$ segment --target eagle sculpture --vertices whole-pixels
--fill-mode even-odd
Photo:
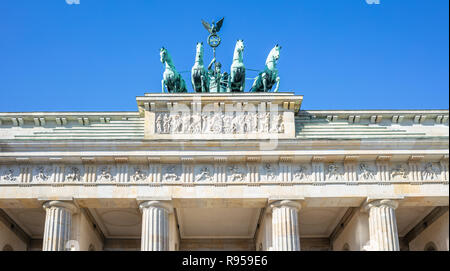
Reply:
[[[213,20],[211,24],[211,25],[205,21],[203,19],[202,22],[203,25],[210,34],[214,34],[220,31],[221,27],[223,23],[224,18],[221,18],[216,24]]]

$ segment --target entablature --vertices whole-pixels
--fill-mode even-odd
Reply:
[[[363,123],[380,124],[401,124],[405,125],[410,124],[449,124],[449,110],[300,110],[296,115],[298,119],[325,119],[331,122]]]

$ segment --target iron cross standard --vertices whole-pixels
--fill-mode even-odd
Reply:
[[[216,48],[220,45],[221,40],[217,33],[218,32],[219,32],[222,26],[224,19],[225,18],[221,18],[216,24],[213,20],[211,24],[210,24],[203,20],[202,21],[203,25],[210,34],[207,39],[208,44],[213,48],[213,55],[215,59],[215,52]]]

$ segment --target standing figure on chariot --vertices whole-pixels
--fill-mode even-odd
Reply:
[[[216,61],[215,57],[211,62],[208,67],[209,87],[209,92],[214,93],[220,92],[220,84],[222,76],[221,71],[221,63]],[[214,63],[214,70],[212,67]]]

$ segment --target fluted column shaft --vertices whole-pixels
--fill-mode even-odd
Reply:
[[[141,251],[165,251],[169,250],[169,215],[173,210],[172,206],[168,203],[160,201],[147,201],[140,204],[140,209],[142,213],[142,223],[141,246]]]
[[[300,203],[294,201],[288,200],[283,200],[272,203],[270,206],[272,210],[272,250],[279,251],[300,251],[300,243],[298,221],[298,212],[301,207]]]
[[[72,216],[76,211],[77,209],[75,205],[69,202],[57,201],[48,201],[43,204],[43,208],[45,209],[46,213],[45,225],[43,241],[43,251],[60,251],[69,250],[65,248],[70,239],[72,223]]]
[[[368,202],[365,207],[369,214],[369,224],[370,246],[370,250],[381,251],[398,251],[400,250],[397,226],[396,219],[395,210],[398,206],[398,202],[394,200],[373,200],[375,201]]]

